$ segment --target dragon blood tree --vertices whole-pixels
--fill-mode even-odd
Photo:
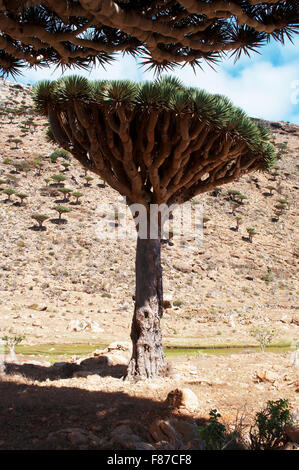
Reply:
[[[140,237],[140,227],[138,223],[136,263],[136,284],[135,307],[131,331],[133,351],[126,376],[152,377],[163,374],[165,367],[160,325],[163,298],[160,247],[160,236],[162,229],[162,218],[158,219],[157,233],[152,237],[150,212],[153,205],[182,204],[197,195],[234,180],[249,172],[271,168],[275,160],[273,147],[268,143],[267,131],[256,124],[241,110],[234,107],[228,99],[219,95],[214,96],[194,88],[186,88],[175,78],[162,78],[155,81],[138,84],[127,81],[113,81],[91,82],[81,77],[71,76],[52,82],[40,82],[35,89],[34,98],[37,110],[48,117],[53,139],[62,147],[69,152],[87,169],[97,174],[113,188],[126,198],[127,204],[140,207],[146,215],[147,231]]]
[[[266,44],[272,38],[283,43],[286,38],[290,40],[292,33],[298,33],[299,17],[299,4],[297,0],[201,0],[43,0],[0,0],[0,76],[8,74],[17,75],[25,65],[41,67],[52,64],[67,67],[77,66],[85,68],[92,65],[110,63],[115,57],[115,53],[122,52],[141,59],[146,66],[158,70],[172,68],[179,64],[183,65],[187,63],[194,67],[205,61],[215,63],[229,52],[237,59],[243,53],[247,54]]]

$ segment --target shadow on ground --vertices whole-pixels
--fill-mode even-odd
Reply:
[[[106,377],[123,378],[128,367],[124,365],[116,365],[98,364],[96,360],[91,358],[84,361],[85,362],[81,366],[73,363],[57,363],[57,365],[47,366],[39,365],[28,363],[21,364],[15,363],[5,363],[6,368],[5,369],[7,375],[20,375],[25,378],[36,381],[43,382],[47,380],[55,380],[67,378],[71,378],[75,372],[88,372],[96,374],[102,377]]]
[[[58,386],[32,384],[25,381],[18,381],[16,377],[10,378],[3,375],[0,380],[0,427],[1,431],[0,442],[0,449],[16,450],[93,449],[127,449],[120,444],[111,444],[112,431],[119,425],[129,425],[133,432],[140,437],[143,442],[154,443],[149,431],[150,425],[157,419],[168,419],[175,418],[196,427],[206,421],[198,415],[176,415],[175,411],[168,408],[163,401],[152,398],[135,395],[136,391],[131,395],[121,391],[109,392],[105,390],[105,383],[99,382],[99,389],[103,386],[103,390],[91,391],[81,388]],[[142,395],[142,389],[137,394]]]

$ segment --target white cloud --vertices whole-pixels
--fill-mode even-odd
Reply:
[[[191,67],[186,67],[174,74],[182,80],[185,85],[203,88],[212,93],[218,93],[228,96],[236,106],[243,108],[250,116],[273,120],[286,120],[292,115],[298,113],[299,107],[292,99],[294,92],[292,86],[299,78],[299,70],[297,64],[283,65],[276,67],[269,62],[251,62],[245,67],[235,76],[230,74],[230,69],[220,68],[217,72],[205,67],[203,71],[198,71],[195,76]],[[150,74],[145,74],[146,79],[153,76]]]

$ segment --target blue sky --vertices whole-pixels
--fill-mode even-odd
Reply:
[[[299,124],[299,37],[297,36],[292,43],[288,41],[284,46],[274,41],[259,50],[260,54],[253,54],[250,58],[243,56],[235,65],[232,59],[224,61],[217,66],[215,71],[205,64],[202,70],[198,69],[196,76],[190,67],[179,68],[170,74],[179,78],[187,85],[203,88],[212,93],[218,93],[228,96],[238,106],[244,109],[250,116],[273,120],[283,120]],[[106,67],[106,71],[102,68],[94,69],[90,72],[74,71],[68,71],[67,75],[75,73],[93,79],[129,79],[137,81],[154,78],[153,73],[145,72],[132,58],[119,56],[119,60]],[[22,77],[17,81],[33,84],[40,79],[57,79],[61,74],[53,69],[25,70]]]

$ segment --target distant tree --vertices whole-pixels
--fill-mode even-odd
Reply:
[[[255,337],[259,344],[262,352],[264,352],[266,347],[266,346],[270,344],[275,334],[275,330],[272,328],[268,328],[263,326],[259,326],[253,329],[252,328],[251,334],[254,338]]]
[[[31,217],[32,218],[38,223],[38,227],[41,228],[43,227],[43,223],[50,217],[44,214],[32,214]]]
[[[59,174],[55,174],[51,176],[51,179],[55,181],[56,183],[61,184],[65,184],[63,183],[66,179],[67,178],[63,175]]]
[[[273,195],[273,191],[275,190],[275,186],[271,185],[267,185],[269,186],[266,186],[266,190],[267,188],[270,192],[270,195]]]
[[[59,218],[58,219],[60,223],[62,219],[61,217],[63,215],[61,214],[65,214],[71,211],[71,209],[67,207],[63,206],[54,206],[52,209],[58,212],[59,216]]]
[[[15,193],[16,196],[21,200],[20,204],[23,205],[23,201],[27,198],[28,198],[28,194],[24,193]]]
[[[20,147],[18,146],[22,141],[22,139],[20,138],[13,138],[12,137],[11,142],[13,142],[15,145],[14,149],[18,149]]]
[[[73,195],[76,199],[76,204],[79,204],[79,198],[81,198],[84,194],[82,192],[74,191],[72,193],[72,197]]]
[[[70,195],[73,191],[72,189],[68,188],[61,188],[57,190],[62,193],[64,196],[63,202],[67,202]]]
[[[7,189],[2,190],[2,193],[6,194],[8,198],[8,200],[11,200],[11,196],[14,194],[15,194],[16,191],[15,190],[11,188],[7,188]]]
[[[86,182],[85,185],[86,186],[90,186],[91,180],[92,182],[94,178],[88,175],[87,175],[84,177]]]
[[[39,156],[35,158],[33,163],[35,168],[37,168],[38,173],[37,173],[39,177],[41,174],[41,170],[44,165],[44,163],[45,162],[41,161],[41,157]]]
[[[254,228],[248,228],[246,229],[248,233],[249,241],[252,243],[253,236],[257,234],[257,233]]]
[[[236,227],[236,231],[240,230],[239,229],[239,226],[242,224],[243,218],[242,216],[236,216],[236,225],[237,223]]]

